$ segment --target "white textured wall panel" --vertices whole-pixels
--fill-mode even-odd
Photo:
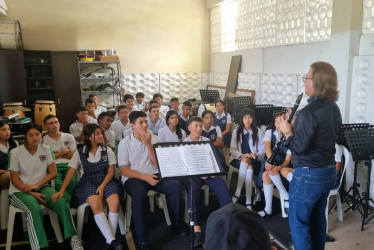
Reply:
[[[260,86],[261,74],[259,73],[239,73],[238,78],[238,89],[254,90],[255,92],[255,102],[260,102]]]
[[[331,40],[331,28],[332,12],[332,8],[333,0],[307,0],[306,9],[305,37],[305,42],[314,42],[327,40]]]
[[[222,51],[222,47],[221,28],[221,6],[218,6],[211,9],[210,21],[211,25],[210,33],[211,35],[211,53],[223,52]]]
[[[363,34],[365,34],[374,33],[374,0],[364,0],[363,5],[363,17],[362,28]]]
[[[157,73],[126,73],[128,74],[123,74],[123,79],[124,83],[123,85],[127,93],[134,95],[134,98],[137,92],[143,92],[145,95],[145,100],[149,100],[152,99],[153,94],[158,93],[159,91],[159,74]]]
[[[213,75],[213,83],[212,83],[213,85],[222,86],[226,86],[227,84],[228,77],[228,73],[226,72],[214,72]]]
[[[200,73],[161,73],[160,76],[160,92],[163,96],[164,101],[170,101],[171,97],[176,97],[182,102],[193,98],[197,99],[201,99],[199,90],[202,88],[202,79]]]
[[[351,89],[350,116],[349,122],[353,123],[360,123],[365,122],[373,124],[374,122],[374,99],[371,97],[374,92],[374,55],[370,56],[360,56],[354,57],[353,64],[352,86]]]

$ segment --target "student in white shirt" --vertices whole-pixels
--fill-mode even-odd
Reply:
[[[182,141],[186,138],[186,134],[184,130],[179,127],[178,120],[178,114],[177,112],[173,110],[169,110],[166,115],[166,122],[167,126],[160,129],[158,133],[158,136],[161,142],[178,142]]]
[[[148,122],[148,126],[149,130],[151,130],[153,134],[157,135],[159,130],[162,128],[167,126],[164,119],[162,119],[159,115],[159,107],[154,106],[150,106],[149,108],[149,112],[147,120]]]
[[[40,205],[41,204],[55,211],[58,217],[63,229],[65,239],[71,238],[71,249],[83,250],[82,244],[74,227],[68,201],[63,197],[54,200],[53,195],[57,192],[48,186],[49,182],[56,177],[56,166],[52,152],[49,146],[41,145],[42,137],[42,128],[37,124],[26,124],[24,130],[25,144],[13,149],[10,153],[10,160],[9,169],[11,177],[11,183],[9,189],[9,198],[12,205],[24,211],[27,216],[27,227],[30,240],[31,249],[38,249],[48,247],[48,240],[43,225],[43,217]]]
[[[60,129],[60,125],[59,121],[57,117],[53,115],[47,115],[44,119],[44,124],[46,125],[48,133],[43,138],[43,144],[49,146],[54,154],[56,160],[57,174],[55,182],[55,189],[60,190],[63,181],[69,170],[68,164],[73,154],[77,150],[74,137],[70,134],[61,132]],[[74,189],[77,182],[77,178],[75,174],[63,195],[68,202],[70,202],[72,193]]]
[[[188,127],[188,123],[190,118],[190,115],[192,107],[192,103],[189,101],[184,101],[182,107],[182,112],[179,116],[179,125],[184,131],[185,129],[186,135],[189,135]]]
[[[85,107],[88,112],[88,114],[91,118],[96,119],[99,117],[97,115],[96,117],[95,110],[95,102],[93,100],[88,98],[88,99],[85,100]]]
[[[83,127],[89,123],[93,123],[97,124],[97,120],[96,120],[91,117],[89,117],[88,112],[85,107],[81,107],[77,110],[76,114],[77,120],[75,123],[71,124],[69,128],[70,134],[72,134],[73,135],[75,139],[77,144],[82,143],[83,141]]]
[[[145,227],[145,209],[148,199],[147,194],[149,190],[153,190],[166,194],[173,216],[172,221],[173,228],[182,235],[187,235],[189,231],[188,227],[183,221],[181,217],[181,191],[182,187],[179,180],[158,180],[158,170],[155,152],[152,144],[159,142],[157,136],[147,132],[148,125],[147,122],[147,116],[144,112],[138,111],[134,111],[129,116],[130,123],[133,130],[133,133],[121,140],[118,149],[118,165],[121,169],[123,183],[127,194],[131,196],[132,200],[132,218],[135,228],[137,242],[139,249],[149,249],[147,235]]]
[[[114,119],[112,114],[108,112],[103,112],[99,115],[98,120],[99,126],[104,130],[105,138],[105,145],[110,147],[115,153],[116,150],[116,138],[115,134],[110,128]]]
[[[162,105],[163,100],[163,96],[159,93],[157,93],[153,95],[153,99],[157,101],[158,101],[159,105],[160,117],[164,119],[166,118],[166,112],[170,110],[168,106],[164,105]]]
[[[232,202],[237,202],[240,196],[242,187],[245,181],[246,197],[246,206],[248,209],[252,209],[252,203],[251,199],[252,195],[252,184],[254,172],[259,172],[261,165],[260,160],[264,159],[265,151],[261,130],[257,126],[256,118],[253,110],[248,108],[247,108],[242,111],[239,126],[233,130],[230,151],[230,164],[239,169],[237,188]]]
[[[170,103],[171,109],[177,112],[179,116],[182,112],[182,109],[180,107],[179,99],[175,97],[174,97],[170,99]]]
[[[144,100],[145,96],[144,93],[140,92],[136,93],[135,107],[136,105],[139,111],[144,111],[145,109],[146,101]]]
[[[9,188],[10,178],[10,174],[8,170],[8,165],[9,159],[8,155],[10,151],[18,146],[18,144],[13,138],[11,134],[10,127],[6,122],[0,120],[0,188],[3,189],[7,189]]]
[[[80,164],[84,173],[77,185],[73,194],[72,201],[77,207],[86,202],[89,204],[93,212],[95,221],[110,248],[118,250],[123,249],[122,243],[115,239],[118,223],[120,202],[119,198],[120,190],[120,184],[118,180],[114,178],[116,159],[114,152],[108,147],[104,146],[104,131],[98,124],[87,124],[83,130],[84,136],[84,147],[77,150],[74,154],[69,164],[70,169],[77,169]],[[107,203],[109,212],[107,218],[103,209],[103,199]],[[62,189],[68,185],[70,180],[70,175],[65,178]]]
[[[232,134],[231,133],[231,126],[232,120],[231,116],[228,112],[224,111],[224,102],[221,100],[219,100],[215,102],[215,107],[217,111],[215,114],[214,119],[214,125],[219,126],[222,132],[223,141],[226,146],[230,146]]]
[[[92,99],[94,101],[95,105],[95,115],[97,118],[100,114],[100,113],[108,111],[106,110],[108,109],[104,107],[99,105],[99,100],[96,94],[93,93],[89,95],[89,99]]]
[[[123,101],[124,105],[126,105],[129,114],[133,111],[138,111],[138,109],[136,105],[134,105],[134,97],[130,94],[125,94],[123,97]],[[115,121],[118,120],[119,120],[118,112],[117,112],[114,119]]]
[[[127,130],[131,129],[129,120],[128,119],[128,113],[127,106],[125,105],[119,105],[117,108],[117,113],[120,119],[116,121],[113,122],[111,126],[111,129],[115,134],[118,144],[123,137],[123,135],[124,131]]]

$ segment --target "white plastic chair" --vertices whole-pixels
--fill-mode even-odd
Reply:
[[[326,228],[326,232],[328,232],[328,216],[329,204],[329,200],[331,196],[336,196],[336,202],[338,213],[338,220],[342,222],[343,222],[343,213],[340,195],[339,192],[347,167],[347,166],[355,164],[353,162],[352,156],[348,149],[341,145],[340,146],[341,148],[343,153],[344,159],[344,166],[342,174],[340,181],[339,187],[330,191],[329,195],[327,199],[327,204],[325,212],[326,218],[326,223],[327,227]]]
[[[1,227],[0,225],[1,230],[3,230],[7,229],[8,218],[9,210],[9,190],[7,189],[2,189],[0,195],[0,217]]]
[[[230,188],[231,180],[233,172],[239,172],[239,170],[238,169],[234,167],[230,164],[229,166],[228,175],[227,173],[226,183],[229,190]]]
[[[132,210],[131,207],[131,202],[132,200],[130,195],[127,195],[126,200],[126,226],[126,232],[128,232],[130,227],[131,221]],[[170,218],[165,194],[160,193],[159,192],[161,200],[162,206],[167,224],[167,225],[171,225],[171,221]],[[154,212],[154,196],[159,193],[154,190],[149,190],[147,194],[148,198],[149,196],[150,210],[152,212]]]
[[[10,250],[11,248],[13,232],[15,216],[16,214],[17,213],[27,214],[22,210],[20,209],[15,207],[11,204],[9,206],[8,231],[7,232],[6,250]],[[44,216],[47,212],[50,218],[52,226],[54,230],[58,243],[62,243],[63,239],[58,219],[57,215],[53,210],[48,208],[43,205],[40,205]]]

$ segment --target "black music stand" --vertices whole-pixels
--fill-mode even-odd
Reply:
[[[339,137],[337,143],[345,147],[350,151],[345,134],[345,131],[351,130],[366,129],[369,127],[369,123],[356,123],[354,124],[342,124],[340,130]]]
[[[257,121],[258,126],[263,125],[267,126],[271,123],[273,116],[273,105],[271,104],[262,104],[258,105],[253,105],[249,108],[252,108],[254,111]]]
[[[216,158],[216,153],[212,141],[200,141],[196,142],[182,142],[158,143],[153,145],[156,155],[156,159],[158,163],[160,179],[181,179],[186,178],[192,180],[190,187],[191,197],[191,208],[189,209],[190,227],[190,235],[191,239],[190,246],[192,250],[194,249],[194,227],[195,211],[193,199],[194,195],[194,186],[197,178],[201,177],[216,176],[226,174],[221,170]],[[189,165],[189,161],[185,161],[181,158],[180,162],[177,157],[184,157],[190,153],[194,153],[193,151],[189,152],[177,151],[184,146],[199,146],[195,150],[199,151],[201,157]],[[211,168],[203,167],[203,170],[192,166],[197,164],[201,165],[203,161],[211,162],[212,164]],[[192,171],[189,171],[190,166]]]
[[[226,100],[226,111],[231,114],[232,117],[235,122],[239,123],[242,110],[251,106],[252,105],[252,101],[250,96],[240,96],[238,97],[228,97]]]
[[[352,156],[355,163],[353,190],[353,202],[351,206],[344,212],[346,212],[350,209],[355,210],[357,209],[361,214],[362,220],[361,231],[365,230],[364,229],[364,225],[374,218],[374,209],[370,208],[371,211],[369,213],[369,201],[374,202],[370,197],[370,190],[371,170],[372,164],[371,162],[374,158],[374,129],[361,129],[357,130],[345,131],[346,138],[351,151]],[[357,177],[358,163],[362,160],[367,167],[368,167],[366,192],[362,192],[362,198],[359,192],[360,185],[357,181]]]
[[[216,101],[220,100],[219,90],[208,90],[200,89],[200,93],[202,101],[210,103],[214,103]]]

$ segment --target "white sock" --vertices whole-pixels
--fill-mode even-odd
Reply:
[[[96,223],[106,240],[106,243],[110,244],[115,238],[112,232],[107,219],[103,211],[101,213],[94,215],[94,218]]]
[[[265,206],[264,211],[265,209],[266,213],[271,214],[272,212],[272,207],[273,191],[274,185],[272,184],[265,184],[263,185],[265,200]]]
[[[280,194],[283,198],[283,199],[287,200],[289,199],[289,195],[282,182],[281,177],[279,173],[275,174],[277,175],[269,175],[270,178],[274,184],[278,189],[280,193]]]
[[[117,213],[109,212],[108,217],[108,219],[109,225],[114,236],[116,235],[117,228],[118,224],[119,217],[119,213]]]
[[[248,165],[247,163],[241,162],[240,164],[238,176],[237,188],[235,194],[235,196],[240,197],[241,193],[241,190],[245,180],[247,171]]]
[[[293,176],[293,172],[291,172],[288,174],[286,179],[290,182],[291,181]]]
[[[246,204],[252,204],[251,199],[252,194],[252,190],[253,172],[254,172],[253,169],[249,168],[250,169],[247,169],[245,181],[246,193]]]

